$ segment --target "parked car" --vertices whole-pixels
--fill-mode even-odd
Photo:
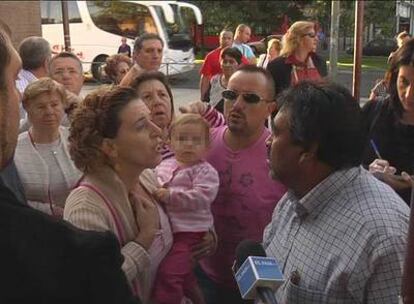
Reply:
[[[398,48],[396,41],[394,39],[384,38],[378,38],[370,41],[363,47],[363,55],[366,56],[387,56]],[[348,54],[353,54],[355,48],[351,47],[346,50],[347,55]]]
[[[266,53],[267,49],[267,42],[270,40],[275,38],[281,40],[283,36],[284,35],[270,35],[258,41],[249,42],[247,43],[252,49],[256,56],[258,56],[261,54]]]

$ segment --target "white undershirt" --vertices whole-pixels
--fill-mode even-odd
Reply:
[[[44,160],[48,167],[50,196],[53,204],[64,207],[65,201],[71,190],[68,186],[66,182],[61,168],[56,158],[56,155],[65,153],[64,152],[62,143],[60,138],[55,141],[51,143],[41,144],[35,142],[35,146],[41,157]]]

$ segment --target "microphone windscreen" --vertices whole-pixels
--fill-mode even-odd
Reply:
[[[266,257],[266,253],[262,245],[258,242],[250,240],[244,240],[240,242],[236,248],[236,254],[235,252],[236,262],[236,272],[249,256],[255,256]]]

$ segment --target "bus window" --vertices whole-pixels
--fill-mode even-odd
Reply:
[[[166,32],[166,37],[169,49],[171,49],[187,51],[193,47],[192,42],[190,37],[189,28],[187,24],[183,20],[180,10],[178,6],[173,4],[170,4],[174,12],[174,17],[175,23],[168,23],[165,18],[164,13],[161,7],[156,5],[153,6],[158,16],[163,28]]]
[[[153,19],[147,7],[134,3],[106,1],[87,1],[87,6],[92,20],[97,27],[107,32],[118,35],[134,39],[138,36],[144,33],[157,33],[157,29]]]
[[[41,20],[42,24],[58,24],[62,23],[62,9],[60,1],[41,1]],[[70,23],[80,23],[82,22],[79,11],[76,1],[67,1],[68,5],[68,15]]]

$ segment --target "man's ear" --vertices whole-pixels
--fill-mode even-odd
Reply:
[[[50,70],[49,65],[51,58],[52,57],[49,57],[45,59],[43,63],[43,67],[47,74],[48,77],[50,74]]]
[[[308,150],[303,152],[300,157],[299,162],[308,162],[308,161],[316,159],[316,157],[318,149],[318,144],[314,143],[313,143]]]
[[[116,159],[118,155],[116,146],[112,139],[106,138],[105,138],[102,143],[101,148],[102,152],[108,157],[111,159]]]

